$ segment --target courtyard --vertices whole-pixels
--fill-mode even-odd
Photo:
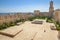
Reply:
[[[58,31],[57,30],[51,30],[50,25],[54,25],[53,23],[47,23],[46,20],[42,20],[43,22],[42,24],[33,24],[31,21],[26,21],[20,25],[16,26],[16,27],[13,27],[14,29],[13,29],[11,27],[6,29],[6,30],[2,30],[2,31],[0,31],[0,32],[2,32],[2,33],[8,33],[8,35],[11,33],[11,30],[12,32],[15,32],[10,35],[15,34],[17,31],[19,31],[15,36],[12,37],[11,36],[7,36],[7,34],[6,35],[0,34],[0,40],[58,40],[58,37],[57,36],[58,36]],[[22,31],[20,31],[20,28]],[[10,32],[9,31],[10,30]],[[40,19],[41,20],[41,19]],[[18,27],[18,28],[17,27]],[[6,30],[7,30],[7,31]],[[15,31],[14,31],[15,30]]]

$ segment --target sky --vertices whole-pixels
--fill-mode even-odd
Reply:
[[[42,12],[48,12],[49,10],[49,5],[51,4],[49,4],[51,0],[0,0],[0,13],[4,13],[15,12],[34,12],[34,10],[40,10]],[[53,0],[54,4],[54,9],[60,9],[60,0]]]

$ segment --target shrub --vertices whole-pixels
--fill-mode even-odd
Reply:
[[[57,21],[55,24],[57,30],[60,30],[60,25]]]
[[[0,30],[5,29],[7,28],[15,25],[19,22],[25,22],[27,20],[23,19],[19,19],[21,20],[17,20],[13,22],[11,22],[8,24],[9,23],[4,23],[1,25],[0,26]]]
[[[8,27],[10,27],[6,24],[8,23],[2,23],[4,24],[0,25],[0,30],[4,29]]]
[[[44,19],[48,17],[40,16],[33,16],[29,18],[28,19],[28,20],[33,21],[35,19]]]
[[[37,17],[34,16],[27,19],[30,21],[32,21]]]
[[[53,20],[51,18],[47,18],[46,21],[46,22],[53,23]]]
[[[27,20],[23,19],[20,19],[20,22],[25,22]]]
[[[16,25],[16,22],[10,22],[10,24],[8,25],[12,26]]]
[[[38,16],[38,19],[45,19],[45,17],[43,16]]]

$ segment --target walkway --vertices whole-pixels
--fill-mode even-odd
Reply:
[[[48,24],[50,23],[46,23],[45,20],[43,24],[33,24],[29,21],[27,21],[21,25],[19,26],[23,27],[23,31],[22,31],[15,36],[13,37],[11,37],[3,35],[0,34],[0,40],[58,40],[57,36],[58,34],[58,33],[55,29],[55,31],[50,29],[50,24],[51,24],[53,23]],[[45,29],[45,33],[44,31]],[[12,30],[13,30],[13,29],[12,28]]]

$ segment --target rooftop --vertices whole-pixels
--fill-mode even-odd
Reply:
[[[18,27],[18,29],[22,28],[23,30],[18,33],[17,35],[15,35],[14,37],[9,37],[10,36],[2,35],[0,34],[0,40],[58,40],[57,36],[58,32],[56,30],[52,30],[50,29],[50,25],[52,25],[53,23],[48,23],[45,20],[42,20],[43,21],[43,24],[32,24],[31,21],[27,21],[22,24],[14,27],[15,29],[11,29],[11,28],[8,29],[12,30],[10,31],[11,34],[11,31],[14,32],[13,30],[18,30],[16,28]],[[8,31],[5,31],[5,34],[6,32],[9,32],[9,30]],[[4,30],[2,30],[4,32]],[[17,31],[15,31],[16,33]],[[7,30],[7,29],[6,29]],[[0,32],[1,32],[1,31]],[[15,34],[15,33],[14,34]]]

